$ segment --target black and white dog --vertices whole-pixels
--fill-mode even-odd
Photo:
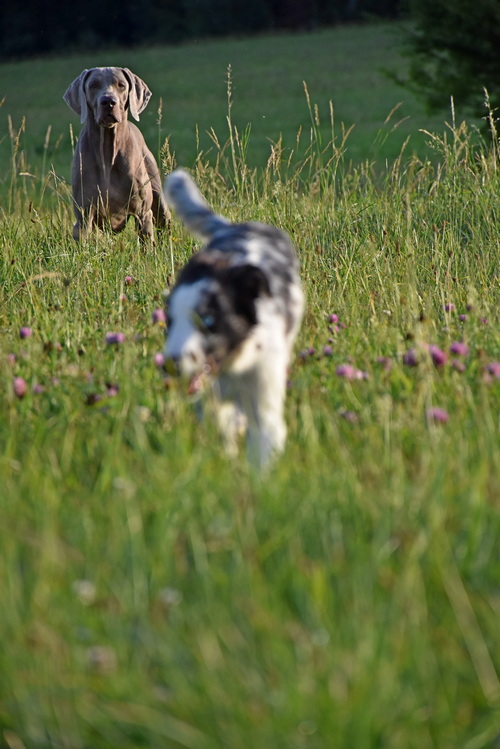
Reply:
[[[273,454],[283,450],[286,438],[286,427],[283,414],[287,383],[287,368],[303,315],[304,298],[300,282],[297,256],[287,235],[276,228],[256,222],[234,224],[213,212],[188,174],[179,168],[165,180],[165,197],[191,232],[207,243],[202,250],[191,257],[180,273],[173,289],[166,300],[167,338],[164,353],[166,369],[191,380],[191,391],[201,387],[202,380],[209,381],[215,396],[217,419],[229,452],[236,452],[238,433],[246,429],[249,461],[264,468]]]

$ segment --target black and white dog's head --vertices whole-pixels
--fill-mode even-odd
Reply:
[[[269,283],[263,270],[257,266],[246,263],[231,265],[228,261],[234,258],[221,258],[202,251],[194,256],[183,269],[175,287],[166,300],[167,340],[164,353],[167,365],[181,375],[188,377],[201,373],[216,375],[222,370],[231,371],[231,365],[249,339],[252,329],[258,324],[258,305],[260,300],[270,296]]]

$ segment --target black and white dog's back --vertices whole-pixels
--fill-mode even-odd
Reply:
[[[288,236],[276,228],[256,222],[233,224],[210,209],[190,176],[184,170],[176,170],[165,181],[165,197],[191,232],[207,243],[204,248],[193,256],[183,268],[167,301],[167,338],[164,354],[167,367],[194,382],[209,378],[218,403],[218,419],[229,450],[234,451],[242,420],[247,422],[249,456],[252,461],[263,467],[274,453],[283,449],[286,438],[286,427],[283,415],[289,360],[303,314],[304,300],[299,278],[298,260]]]

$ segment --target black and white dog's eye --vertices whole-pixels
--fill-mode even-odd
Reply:
[[[201,317],[201,321],[203,325],[204,328],[209,331],[213,331],[215,323],[215,318],[212,314],[208,314]]]
[[[210,314],[203,315],[196,315],[196,323],[198,328],[203,331],[204,330],[212,331],[214,327],[215,323],[215,319],[214,315]]]

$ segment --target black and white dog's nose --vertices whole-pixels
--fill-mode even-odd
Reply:
[[[180,358],[177,356],[170,356],[164,360],[164,368],[167,372],[169,374],[173,376],[179,375],[180,371]]]

